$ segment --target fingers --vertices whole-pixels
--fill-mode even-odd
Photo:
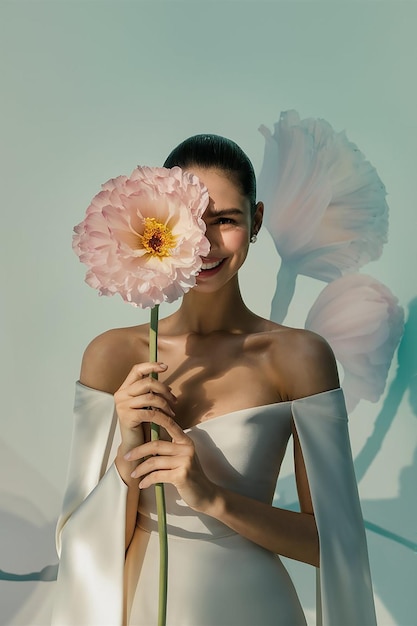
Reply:
[[[165,413],[167,417],[174,417],[175,413],[173,409],[163,396],[151,393],[141,395],[129,398],[128,405],[130,410],[136,411],[141,409],[147,411],[151,416],[150,420],[143,416],[143,421],[155,421],[153,418],[154,413],[160,412]]]
[[[139,380],[152,373],[152,372],[159,373],[166,371],[167,365],[158,362],[154,363],[143,363],[134,365],[129,373],[127,377],[119,389],[125,389],[138,380]]]
[[[172,456],[189,452],[184,448],[184,444],[189,444],[191,449],[193,446],[191,439],[184,434],[184,443],[173,442],[164,440],[156,440],[148,442],[135,448],[125,455],[124,459],[131,461],[136,460],[140,460],[149,456],[153,456],[157,455],[162,456]]]
[[[161,395],[163,397],[172,404],[175,404],[176,398],[172,393],[170,387],[163,383],[150,377],[148,377],[132,383],[129,387],[118,390],[126,393],[130,396],[135,397],[139,395],[148,393]]]
[[[153,472],[160,470],[170,470],[175,469],[181,465],[181,458],[177,455],[170,456],[153,456],[148,458],[138,465],[135,469],[131,474],[131,478],[140,478],[145,476]]]
[[[141,489],[160,482],[169,482],[175,485],[178,480],[182,480],[188,476],[193,463],[193,459],[195,451],[192,441],[188,437],[189,445],[177,444],[161,440],[147,443],[136,448],[123,457],[130,461],[145,459],[134,470],[131,474],[131,478],[142,479],[139,485]]]
[[[139,465],[133,470],[130,476],[135,479],[139,479],[139,488],[144,489],[159,483],[171,484],[176,488],[180,497],[193,509],[203,512],[209,509],[215,499],[218,490],[215,484],[210,481],[205,474],[199,462],[193,440],[184,433],[180,429],[171,418],[165,418],[164,428],[169,423],[167,430],[177,437],[177,441],[156,440],[138,446],[125,455],[124,459],[131,461],[139,461]]]
[[[160,363],[142,363],[134,366],[129,373],[124,382],[114,395],[118,415],[122,426],[130,428],[135,428],[139,423],[144,422],[155,421],[153,416],[160,412],[171,418],[175,416],[174,408],[176,403],[176,398],[172,393],[170,387],[148,375],[154,372],[161,372],[167,370],[167,365]]]
[[[182,429],[176,422],[173,418],[174,416],[171,417],[163,414],[163,413],[157,411],[151,415],[151,419],[147,421],[151,421],[165,429],[168,434],[171,438],[174,443],[186,444],[192,440],[186,435]]]
[[[140,481],[138,485],[139,489],[144,489],[153,485],[161,483],[172,483],[172,470],[168,470],[164,469],[164,470],[155,471],[151,473],[146,476]]]

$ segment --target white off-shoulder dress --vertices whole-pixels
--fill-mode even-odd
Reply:
[[[346,410],[342,390],[336,389],[294,401],[260,406],[232,412],[213,418],[185,431],[193,439],[202,467],[210,479],[226,488],[271,504],[278,475],[294,421],[303,452],[320,540],[320,567],[317,571],[317,625],[322,626],[371,626],[376,624],[366,542],[350,448]],[[53,626],[153,626],[157,624],[159,558],[156,506],[152,487],[141,491],[137,527],[126,557],[124,550],[126,487],[113,462],[119,439],[113,396],[76,383],[75,420],[67,488],[57,530],[57,544],[60,563],[52,622]],[[296,591],[279,557],[245,539],[217,520],[189,508],[171,485],[166,485],[169,563],[167,625],[173,626],[302,626],[306,621]]]

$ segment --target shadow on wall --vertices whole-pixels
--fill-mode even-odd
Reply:
[[[409,399],[412,411],[417,417],[417,297],[409,303],[409,314],[404,329],[404,333],[398,349],[398,368],[394,379],[391,384],[387,393],[381,410],[375,421],[374,430],[367,440],[363,448],[355,460],[355,470],[358,482],[362,479],[376,457],[391,426],[396,415],[401,402],[407,390],[409,390]]]
[[[7,626],[18,624],[25,626],[32,624],[43,625],[49,623],[46,619],[49,613],[49,599],[53,586],[47,582],[56,578],[57,565],[44,565],[57,562],[54,540],[55,518],[62,497],[52,484],[15,449],[0,439],[0,473],[3,477],[0,499],[1,504],[0,511],[0,624]]]
[[[372,520],[383,520],[385,528],[369,522],[366,527],[373,532],[371,536],[368,532],[369,550],[372,557],[374,588],[394,618],[397,625],[409,625],[414,623],[416,611],[415,594],[416,558],[417,546],[415,526],[417,515],[417,502],[415,496],[417,473],[417,447],[414,452],[412,465],[402,468],[399,481],[399,496],[393,499],[388,499],[361,501],[365,518]],[[358,482],[363,478],[377,456],[392,425],[395,417],[399,418],[400,405],[408,390],[408,400],[413,413],[417,418],[417,297],[409,303],[409,312],[401,342],[398,349],[398,367],[395,377],[388,390],[382,408],[375,421],[374,429],[355,460],[355,469]],[[400,528],[399,534],[387,529]],[[383,538],[393,540],[387,542]]]
[[[39,581],[47,582],[56,580],[58,565],[48,565],[39,569],[35,569],[37,564],[55,559],[53,541],[55,525],[55,520],[39,526],[37,523],[6,510],[0,511],[1,543],[0,552],[2,556],[1,563],[4,569],[0,569],[0,598],[1,614],[0,623],[5,625],[16,624],[15,618],[25,607],[33,602],[39,602],[37,590],[39,586]],[[19,502],[28,512],[34,507],[27,499],[26,502]],[[45,597],[51,593],[52,588],[47,584],[47,589],[43,589],[41,595]],[[9,571],[12,567],[5,564],[13,564],[13,571]],[[29,567],[32,571],[28,572]]]
[[[364,516],[369,519],[382,520],[384,524],[391,528],[399,528],[401,536],[396,541],[386,540],[393,538],[385,532],[367,533],[369,549],[373,574],[373,582],[375,591],[394,619],[394,623],[403,626],[410,626],[415,623],[415,619],[417,607],[416,600],[416,552],[417,544],[409,541],[411,549],[407,549],[403,536],[416,539],[415,520],[417,516],[416,488],[417,466],[417,448],[415,449],[412,465],[403,468],[400,477],[399,496],[389,499],[369,500],[362,502]]]

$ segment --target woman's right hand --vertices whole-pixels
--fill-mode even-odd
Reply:
[[[136,524],[139,493],[138,484],[141,479],[130,476],[140,461],[129,461],[125,459],[125,455],[138,445],[142,445],[145,441],[145,433],[143,425],[152,421],[158,411],[172,418],[175,414],[173,409],[176,399],[167,385],[151,377],[150,374],[154,372],[158,374],[167,371],[167,365],[160,363],[141,363],[133,366],[125,380],[120,387],[114,394],[115,404],[119,422],[122,441],[119,447],[115,463],[120,477],[129,488],[126,503],[126,517],[125,546],[127,550],[132,538]]]
[[[152,422],[155,411],[159,411],[170,417],[175,417],[174,407],[177,400],[167,385],[153,378],[149,375],[154,372],[159,374],[166,371],[167,367],[164,363],[143,363],[134,365],[123,383],[114,395],[116,409],[119,420],[122,442],[119,452],[125,454],[135,447],[145,442],[145,435],[143,424]]]

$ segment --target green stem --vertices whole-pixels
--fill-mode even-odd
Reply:
[[[155,492],[158,520],[158,527],[160,551],[159,590],[158,619],[158,626],[165,626],[166,622],[167,600],[168,559],[167,529],[166,520],[166,511],[164,489],[162,482],[155,485]],[[151,314],[149,340],[149,356],[150,362],[157,362],[158,321],[159,305],[155,305],[151,310]],[[151,422],[151,441],[159,440],[159,426]],[[151,377],[157,379],[159,375],[155,372],[151,372]]]

